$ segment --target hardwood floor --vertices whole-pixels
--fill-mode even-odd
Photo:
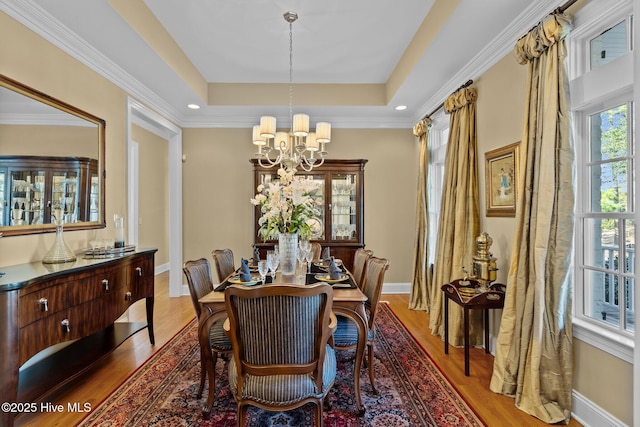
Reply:
[[[156,291],[154,316],[156,345],[151,347],[145,330],[134,335],[113,352],[100,361],[86,373],[42,400],[57,405],[62,405],[66,408],[68,403],[89,403],[93,408],[98,405],[132,373],[194,317],[195,313],[189,297],[168,298],[168,272],[156,276]],[[449,355],[444,354],[442,340],[432,336],[428,327],[429,318],[427,313],[407,309],[409,296],[384,294],[382,300],[387,301],[392,309],[466,400],[489,426],[544,426],[548,425],[515,408],[513,399],[493,393],[488,389],[494,356],[484,354],[484,349],[471,349],[471,376],[464,377],[464,361],[462,349],[450,347]],[[83,413],[65,412],[42,412],[35,414],[25,414],[17,418],[15,425],[19,427],[29,426],[68,427],[76,424],[84,417]],[[131,308],[128,314],[130,321],[141,321],[145,319],[144,302],[140,301]],[[575,420],[571,420],[570,426],[581,426]]]

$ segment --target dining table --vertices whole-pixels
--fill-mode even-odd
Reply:
[[[264,283],[237,284],[237,273],[233,273],[219,284],[215,285],[213,290],[199,299],[202,309],[202,314],[198,327],[199,342],[202,350],[204,367],[210,379],[214,377],[213,355],[209,342],[209,332],[213,323],[219,319],[227,317],[224,290],[229,286],[269,286],[269,284],[293,284],[301,286],[324,282],[331,284],[333,289],[333,312],[338,315],[342,315],[350,319],[358,326],[358,343],[356,349],[353,371],[353,388],[356,408],[359,415],[363,415],[365,411],[361,398],[360,383],[360,370],[366,346],[368,331],[365,310],[366,295],[358,288],[350,271],[341,265],[342,272],[347,276],[345,280],[335,282],[330,280],[325,266],[320,262],[314,262],[309,265],[298,266],[295,275],[283,275],[278,271],[274,277],[268,276]],[[203,409],[203,415],[205,419],[209,419],[213,407],[215,390],[209,387],[206,405]]]

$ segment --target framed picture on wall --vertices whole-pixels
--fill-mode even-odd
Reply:
[[[485,167],[486,179],[486,216],[491,217],[514,217],[516,206],[516,189],[517,163],[519,152],[519,142],[507,146],[490,151],[485,153],[486,163]]]

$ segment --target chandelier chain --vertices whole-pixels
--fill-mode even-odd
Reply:
[[[289,21],[289,118],[293,124],[293,112],[292,108],[293,102],[293,38],[292,27],[293,23]]]

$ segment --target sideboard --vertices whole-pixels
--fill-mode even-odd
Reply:
[[[154,345],[153,318],[154,292],[154,258],[156,249],[142,249],[105,258],[85,259],[80,256],[75,262],[60,264],[45,264],[38,262],[1,268],[0,287],[0,345],[2,349],[0,359],[0,402],[14,404],[12,410],[0,412],[0,427],[12,426],[15,418],[22,412],[38,407],[35,402],[88,369],[97,360],[110,352],[134,333],[147,327],[150,341]],[[116,322],[133,302],[146,298],[146,322]]]

